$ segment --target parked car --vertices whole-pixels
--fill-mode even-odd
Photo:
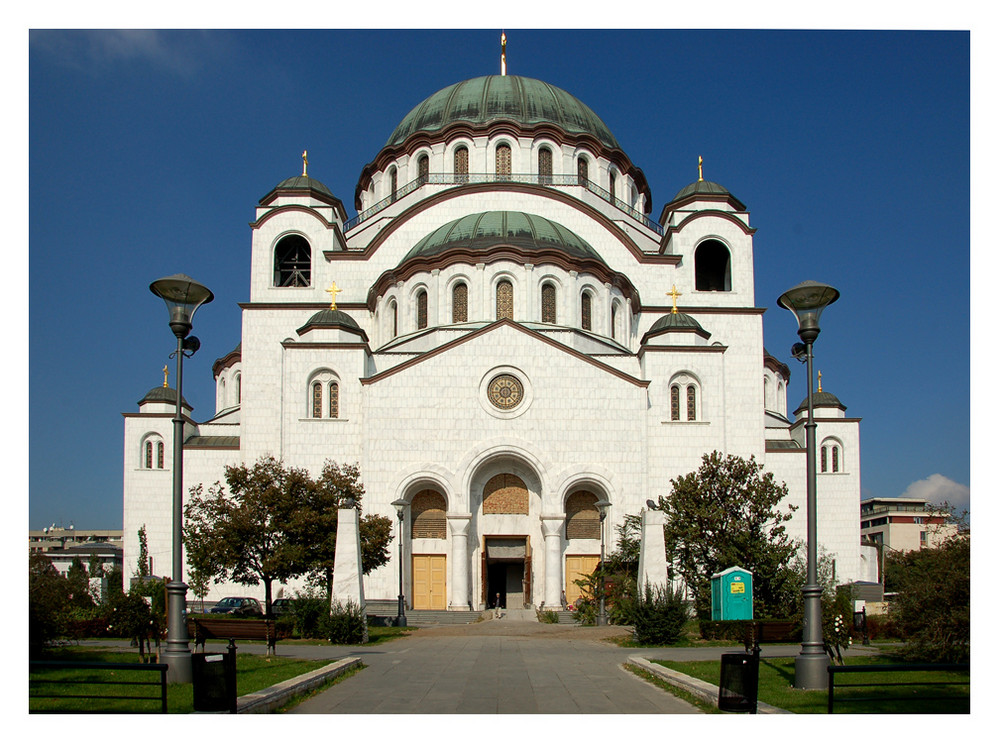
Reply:
[[[289,598],[280,598],[272,601],[271,607],[273,616],[280,616],[288,613],[292,610],[293,599]]]
[[[226,597],[209,610],[209,614],[227,614],[237,616],[263,616],[263,611],[260,604],[257,599],[246,597]]]

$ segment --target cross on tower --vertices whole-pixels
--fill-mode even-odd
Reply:
[[[666,293],[667,296],[671,296],[673,301],[673,305],[672,309],[671,314],[676,314],[678,313],[676,301],[677,297],[682,295],[676,289],[676,285],[673,285],[671,291]]]
[[[334,281],[331,285],[332,286],[324,291],[331,294],[331,301],[330,310],[337,310],[336,303],[336,295],[344,290],[339,289]]]
[[[168,387],[168,377],[169,373],[168,366],[164,364],[163,370],[164,378],[163,387],[166,388]]]
[[[308,163],[307,154],[307,150],[304,150],[302,154],[303,168],[302,176],[307,178],[307,169]]]
[[[818,388],[817,392],[822,392],[822,373],[820,370],[818,373]]]

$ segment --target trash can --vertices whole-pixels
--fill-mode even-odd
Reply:
[[[721,655],[721,665],[718,706],[719,711],[757,713],[757,704],[759,658],[758,654],[744,654],[736,653]]]
[[[236,674],[236,647],[231,640],[226,653],[192,653],[193,707],[195,711],[212,712],[227,711],[231,713],[237,713]]]

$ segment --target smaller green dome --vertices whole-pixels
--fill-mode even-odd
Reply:
[[[333,194],[326,185],[314,178],[302,175],[286,179],[276,186],[274,190],[313,190],[327,195],[333,197]]]
[[[309,330],[316,328],[340,328],[357,334],[367,341],[367,336],[355,320],[348,314],[340,310],[335,310],[328,307],[315,313],[297,332],[300,336]]]
[[[837,408],[846,412],[846,407],[834,394],[827,392],[813,392],[813,408]],[[795,415],[808,409],[808,395],[795,410]]]
[[[177,393],[175,389],[168,387],[158,386],[150,390],[138,403],[139,407],[145,403],[167,403],[176,406],[177,397]],[[185,409],[194,410],[182,396],[181,404]]]
[[[745,205],[723,186],[715,182],[703,180],[698,180],[681,189],[673,199],[668,203],[673,203],[692,196],[705,196],[726,197],[733,202],[734,206],[742,212],[746,209]]]
[[[577,234],[560,224],[537,215],[513,211],[491,211],[467,215],[441,226],[420,240],[405,256],[402,263],[413,258],[435,256],[453,247],[461,247],[473,250],[487,249],[499,244],[509,244],[528,251],[536,252],[548,249],[555,249],[572,257],[592,259],[604,264],[603,260],[593,247]]]
[[[695,333],[700,336],[707,339],[711,334],[703,329],[699,322],[690,315],[678,312],[665,315],[657,320],[644,335],[641,341],[644,345],[648,338],[671,332],[682,332]]]

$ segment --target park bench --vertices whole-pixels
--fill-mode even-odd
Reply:
[[[273,619],[246,619],[197,617],[188,619],[188,636],[194,640],[195,645],[201,645],[203,653],[206,639],[233,640],[264,640],[267,644],[267,654],[276,653],[276,642],[275,623]]]
[[[770,620],[766,621],[752,621],[747,623],[744,635],[744,645],[746,653],[759,652],[760,648],[759,644],[763,642],[797,642],[801,640],[797,622],[789,620]]]

